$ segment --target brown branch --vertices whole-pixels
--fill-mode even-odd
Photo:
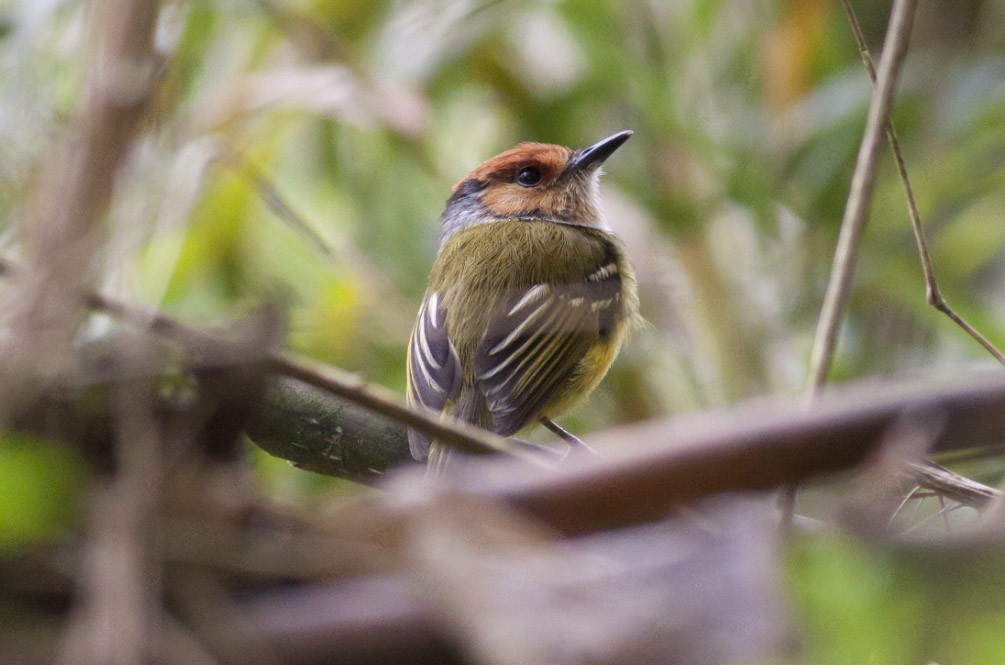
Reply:
[[[865,130],[862,138],[839,236],[832,271],[817,328],[812,352],[808,390],[811,399],[816,396],[826,383],[836,348],[839,329],[846,314],[861,235],[866,223],[876,180],[876,170],[882,138],[888,121],[901,69],[907,53],[916,0],[895,0],[880,61],[876,89],[871,101]]]
[[[595,435],[591,439],[600,450],[626,450],[618,458],[599,462],[585,460],[553,473],[526,469],[517,474],[473,474],[460,485],[466,490],[515,503],[562,531],[577,533],[660,519],[673,507],[713,493],[771,489],[850,469],[873,453],[890,427],[906,412],[938,411],[945,417],[943,429],[932,439],[933,452],[995,446],[1005,437],[1005,379],[998,374],[975,377],[957,385],[917,388],[917,382],[860,381],[823,395],[809,411],[793,400],[752,404],[725,411],[642,423]]]

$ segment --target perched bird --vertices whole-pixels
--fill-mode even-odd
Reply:
[[[524,142],[480,165],[454,186],[443,213],[439,247],[409,343],[407,358],[407,402],[443,412],[507,437],[540,423],[561,432],[550,420],[588,395],[600,382],[617,355],[628,331],[639,321],[636,279],[622,243],[609,229],[598,203],[600,167],[633,133],[624,130],[585,149],[575,150],[557,145]],[[436,475],[445,469],[448,449],[417,430],[408,431],[411,454],[418,460],[429,458],[427,469]]]

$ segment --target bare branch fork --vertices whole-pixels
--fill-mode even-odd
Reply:
[[[899,177],[904,188],[908,210],[926,284],[926,297],[928,302],[939,311],[945,314],[971,336],[1001,364],[1005,365],[1005,356],[983,335],[951,308],[941,294],[935,276],[922,224],[895,128],[892,120],[888,120],[886,128],[887,138],[893,154]],[[877,81],[876,71],[857,18],[849,0],[842,0],[842,4],[848,20],[863,62],[873,83]]]

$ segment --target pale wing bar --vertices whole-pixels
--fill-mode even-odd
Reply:
[[[600,267],[580,282],[569,284],[539,284],[508,295],[496,309],[476,355],[477,385],[491,414],[492,430],[505,436],[515,433],[538,417],[557,386],[572,379],[578,364],[594,345],[610,336],[620,303],[621,283],[617,265],[612,262]]]
[[[462,380],[461,366],[456,350],[450,340],[446,326],[446,316],[437,292],[428,293],[421,305],[407,350],[408,383],[407,390],[407,400],[410,405],[420,405],[433,410],[441,411],[448,401],[456,398],[460,391]],[[429,452],[430,438],[410,428],[408,434],[411,454],[417,459],[425,459]]]

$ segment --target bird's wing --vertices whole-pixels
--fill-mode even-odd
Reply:
[[[460,391],[462,380],[462,372],[457,352],[448,336],[445,313],[438,293],[429,292],[420,307],[407,351],[407,402],[411,405],[419,405],[440,412],[449,400],[456,399]],[[429,454],[430,438],[423,434],[410,428],[408,434],[410,450],[414,459],[424,460]]]
[[[596,269],[580,282],[563,284],[541,283],[507,294],[490,317],[486,333],[476,353],[475,364],[477,384],[491,415],[491,430],[506,436],[513,434],[536,419],[560,386],[571,379],[577,365],[594,345],[611,333],[615,313],[620,307],[620,278],[614,263]]]

